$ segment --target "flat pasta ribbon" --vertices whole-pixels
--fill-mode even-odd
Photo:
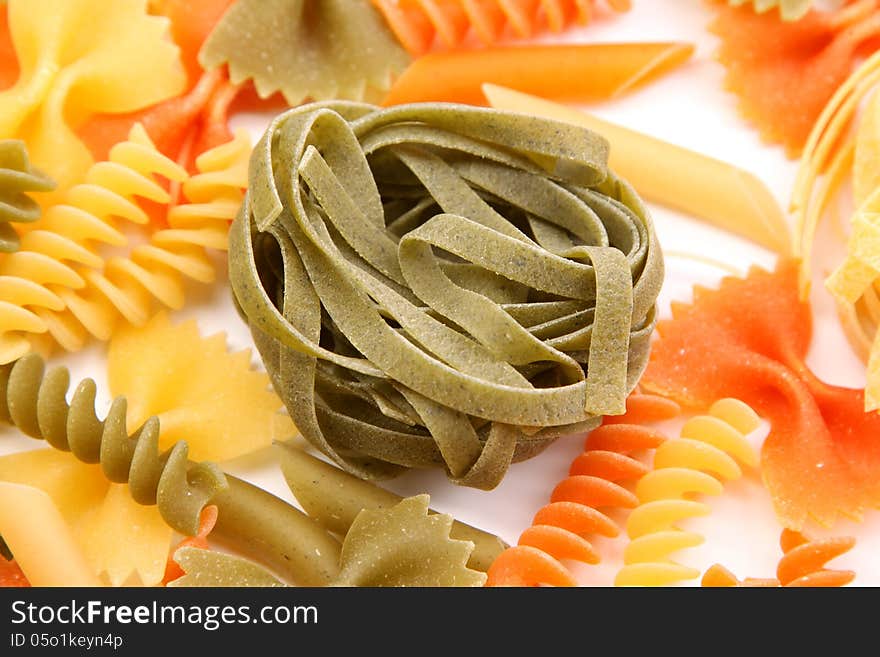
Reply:
[[[761,473],[783,526],[798,530],[809,517],[824,525],[831,525],[839,514],[858,518],[865,509],[880,506],[880,414],[863,412],[864,391],[829,385],[819,380],[804,363],[811,338],[812,317],[809,304],[799,299],[797,260],[782,260],[773,273],[754,268],[746,278],[725,278],[718,290],[695,288],[693,305],[674,304],[673,319],[658,323],[659,340],[653,345],[650,361],[640,385],[646,389],[669,397],[691,408],[703,408],[719,397],[733,396],[742,400],[771,423],[771,430],[761,449]]]
[[[393,476],[410,467],[444,467],[455,483],[490,489],[500,481],[511,461],[532,457],[557,437],[595,427],[604,414],[621,414],[646,361],[663,265],[649,214],[631,188],[606,168],[607,142],[586,129],[553,121],[467,106],[436,104],[411,105],[382,110],[368,105],[336,102],[307,105],[275,118],[252,156],[248,195],[230,234],[230,277],[234,294],[276,387],[301,433],[344,469],[365,478]]]

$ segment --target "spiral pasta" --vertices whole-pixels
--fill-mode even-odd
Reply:
[[[13,225],[15,223],[32,223],[40,217],[40,206],[28,196],[26,192],[44,192],[54,188],[54,183],[47,177],[31,167],[25,143],[18,140],[0,140],[0,252],[8,253],[16,251],[20,246],[20,238]]]
[[[723,399],[713,404],[708,415],[695,416],[685,423],[679,439],[667,441],[655,453],[654,468],[638,482],[636,489],[639,505],[631,514],[627,523],[627,533],[631,541],[624,552],[624,566],[617,574],[615,584],[619,586],[644,585],[667,585],[681,580],[699,577],[699,571],[671,561],[667,555],[678,550],[699,545],[704,539],[698,534],[680,529],[675,525],[686,518],[707,515],[711,509],[707,504],[688,498],[694,494],[719,495],[723,489],[722,482],[740,477],[742,473],[739,463],[750,466],[758,464],[757,454],[744,436],[758,428],[760,420],[751,408],[739,400]]]
[[[780,546],[783,552],[777,568],[777,578],[773,579],[746,578],[741,580],[723,566],[716,564],[709,568],[702,578],[702,586],[707,587],[840,587],[851,582],[855,577],[855,572],[848,570],[832,570],[824,567],[827,562],[851,550],[855,544],[854,537],[835,537],[823,539],[809,539],[800,532],[784,529],[780,538]]]
[[[90,334],[100,340],[108,340],[119,316],[137,326],[144,325],[152,315],[156,303],[174,309],[182,308],[185,298],[185,280],[210,283],[216,278],[215,266],[209,255],[209,250],[226,250],[228,227],[243,198],[250,145],[246,132],[240,131],[233,140],[201,155],[197,160],[198,174],[189,178],[182,169],[155,150],[140,127],[131,133],[137,147],[130,162],[118,162],[114,178],[100,193],[123,197],[126,183],[136,175],[138,185],[144,186],[144,196],[157,203],[168,204],[170,195],[147,178],[156,173],[182,183],[183,194],[188,202],[171,208],[167,215],[168,227],[151,233],[145,243],[134,246],[127,254],[108,258],[101,268],[79,269],[85,284],[78,290],[64,290],[60,295],[66,305],[63,312],[47,311],[42,314],[54,339],[64,348],[71,351],[79,349]],[[147,215],[134,205],[138,213],[131,212],[127,217],[142,224]],[[72,205],[70,211],[79,214],[80,209]],[[124,163],[132,168],[123,172]],[[146,195],[147,185],[152,195]]]
[[[153,177],[159,175],[172,180],[185,180],[186,172],[156,151],[142,127],[138,124],[132,128],[128,141],[116,145],[111,151],[109,160],[92,166],[84,182],[73,187],[66,194],[65,202],[48,208],[41,219],[22,237],[21,249],[0,261],[0,273],[10,284],[0,290],[0,300],[30,307],[29,322],[18,316],[10,317],[0,329],[7,347],[0,352],[3,362],[10,362],[29,350],[28,335],[48,332],[62,345],[69,349],[81,347],[82,339],[67,316],[82,317],[94,334],[108,335],[112,324],[101,301],[85,302],[85,296],[75,294],[74,290],[99,287],[105,262],[100,253],[101,246],[122,247],[129,242],[117,220],[123,223],[144,224],[149,222],[148,214],[138,203],[138,197],[165,204],[170,196]]]
[[[627,401],[627,413],[622,416],[608,417],[604,424],[589,434],[585,444],[585,451],[572,462],[569,474],[553,491],[550,503],[538,511],[531,526],[522,533],[517,546],[509,548],[496,558],[488,572],[488,586],[536,586],[541,585],[574,586],[577,582],[561,560],[570,559],[592,564],[600,562],[600,556],[586,539],[587,535],[595,533],[610,537],[618,536],[619,529],[611,517],[599,511],[599,507],[634,508],[639,501],[622,483],[640,480],[649,470],[641,461],[630,456],[634,452],[655,449],[664,442],[663,435],[646,427],[642,423],[668,419],[681,412],[677,404],[657,395],[633,394]]]
[[[831,570],[824,567],[827,562],[851,550],[855,544],[855,539],[851,537],[836,537],[824,539],[809,539],[801,533],[785,529],[780,538],[780,546],[784,553],[777,566],[777,578],[783,587],[837,587],[846,585],[855,578],[855,573],[848,570]]]
[[[509,27],[518,37],[527,38],[537,31],[542,20],[552,32],[560,32],[573,23],[586,24],[590,22],[596,0],[372,0],[373,5],[380,10],[401,44],[414,55],[423,55],[437,39],[446,47],[453,48],[461,44],[471,30],[482,43],[491,44],[500,38],[504,30]],[[630,7],[630,0],[607,0],[607,5],[619,12],[627,11]]]
[[[31,353],[13,363],[0,366],[0,420],[13,425],[29,436],[43,440],[56,449],[69,452],[83,463],[100,464],[107,479],[117,483],[127,483],[133,499],[141,505],[156,505],[162,517],[173,529],[189,535],[197,533],[201,510],[215,494],[226,486],[225,476],[212,464],[189,465],[187,458],[188,448],[182,440],[161,455],[158,450],[159,424],[156,418],[148,419],[131,437],[126,431],[126,403],[124,398],[115,398],[105,420],[99,420],[95,413],[96,388],[92,379],[85,379],[77,387],[69,403],[66,399],[70,380],[67,368],[56,368],[45,374],[43,359]]]
[[[252,158],[247,199],[230,232],[230,282],[275,386],[302,434],[343,468],[366,479],[394,476],[409,467],[443,467],[455,483],[483,488],[496,487],[512,461],[530,458],[559,436],[592,429],[604,414],[619,414],[646,363],[663,263],[649,215],[633,190],[605,167],[607,143],[590,131],[559,122],[455,104],[413,104],[383,110],[366,104],[314,103],[283,113],[271,124]]]

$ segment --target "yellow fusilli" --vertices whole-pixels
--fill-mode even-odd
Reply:
[[[630,515],[626,530],[631,541],[624,553],[624,566],[618,573],[614,584],[621,586],[661,586],[700,576],[700,571],[671,561],[668,556],[677,550],[698,545],[704,540],[699,534],[683,530],[676,526],[679,521],[692,517],[707,515],[711,509],[705,503],[688,498],[694,494],[718,495],[723,491],[722,482],[740,477],[742,472],[738,462],[752,467],[758,463],[757,454],[744,436],[758,428],[760,420],[751,408],[736,399],[724,399],[714,403],[708,415],[694,416],[682,427],[681,438],[667,441],[656,450],[653,469],[639,481],[636,488],[639,505]]]

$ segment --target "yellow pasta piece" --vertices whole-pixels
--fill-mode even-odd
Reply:
[[[604,136],[611,143],[609,167],[629,181],[644,198],[682,211],[752,240],[781,254],[789,253],[790,246],[790,230],[778,202],[764,184],[751,173],[718,160],[605,121],[583,112],[527,94],[490,84],[483,84],[483,91],[492,107],[554,119],[583,126]]]
[[[168,550],[172,539],[172,531],[154,507],[143,506],[134,502],[125,484],[110,484],[100,506],[82,527],[80,533],[86,557],[94,572],[105,574],[111,586],[154,584],[163,580]],[[125,530],[121,531],[120,522],[125,522]]]
[[[48,448],[0,457],[0,482],[31,485],[46,492],[72,531],[76,543],[85,558],[93,577],[106,573],[108,583],[115,586],[125,583],[138,583],[149,586],[158,584],[161,580],[173,532],[162,519],[156,507],[144,507],[134,504],[124,486],[110,483],[103,474],[100,465],[85,465],[71,455]],[[0,522],[0,531],[6,539],[5,527]]]
[[[288,416],[277,413],[283,407],[280,399],[271,391],[268,375],[250,369],[250,350],[228,353],[224,333],[202,338],[194,321],[173,326],[165,313],[160,313],[142,328],[127,326],[119,329],[111,340],[108,358],[108,382],[113,395],[126,395],[129,400],[128,419],[131,426],[138,426],[152,415],[158,416],[162,432],[160,446],[164,449],[178,440],[186,439],[193,460],[223,461],[267,446],[274,440],[288,438],[296,432]]]
[[[147,14],[147,0],[10,0],[8,4],[8,22],[20,69],[20,76],[14,87],[0,93],[0,137],[21,137],[27,142],[34,162],[56,180],[61,191],[80,179],[92,162],[91,154],[73,130],[92,113],[128,113],[180,94],[185,89],[186,77],[177,47],[168,36],[169,19]]]
[[[874,91],[869,102],[864,111],[857,134],[855,148],[855,157],[853,165],[853,194],[857,205],[862,205],[873,192],[880,187],[880,89]]]
[[[710,514],[711,508],[703,502],[690,499],[695,495],[717,495],[723,493],[723,483],[743,475],[739,463],[752,467],[758,465],[758,456],[745,436],[759,427],[760,419],[748,405],[736,399],[727,398],[714,402],[708,414],[692,417],[682,426],[680,438],[666,441],[655,452],[653,470],[642,477],[635,488],[639,506],[634,509],[627,522],[627,534],[631,540],[624,552],[624,566],[618,573],[614,582],[619,586],[666,586],[679,581],[699,577],[699,571],[673,561],[670,557],[679,550],[700,545],[703,541],[703,536],[677,526],[681,520]]]
[[[32,586],[96,586],[100,584],[73,538],[69,527],[49,495],[35,487],[5,482],[0,482],[0,532],[26,577]]]

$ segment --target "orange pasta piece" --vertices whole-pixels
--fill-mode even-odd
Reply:
[[[196,156],[231,139],[232,135],[228,128],[228,111],[239,90],[238,86],[232,85],[221,71],[204,72],[197,60],[199,49],[216,24],[234,0],[153,0],[151,6],[152,12],[167,16],[171,22],[171,35],[181,50],[181,57],[189,78],[189,91],[185,94],[137,112],[120,115],[96,115],[80,128],[80,133],[97,161],[105,160],[112,145],[124,141],[132,125],[142,123],[160,151],[193,172]]]
[[[484,105],[486,101],[481,89],[483,83],[492,83],[541,96],[577,101],[613,98],[666,73],[686,61],[693,52],[693,46],[685,43],[621,43],[615,44],[540,45],[518,47],[501,47],[471,51],[432,53],[415,60],[397,80],[384,100],[386,106],[413,102],[440,101]]]
[[[659,340],[654,344],[649,364],[641,383],[643,388],[672,398],[685,405],[699,409],[722,397],[739,397],[772,424],[762,450],[761,461],[763,476],[783,525],[798,530],[809,517],[829,526],[839,513],[858,518],[864,509],[880,507],[880,414],[863,412],[864,391],[829,385],[819,380],[804,363],[811,338],[811,313],[809,305],[799,299],[797,260],[782,260],[773,273],[754,268],[746,278],[725,278],[717,291],[695,288],[693,305],[673,304],[673,319],[658,323]]]
[[[790,530],[783,530],[780,540],[780,545],[784,553],[777,568],[777,578],[782,586],[797,587],[838,587],[846,585],[855,578],[855,572],[847,570],[831,570],[823,568],[826,563],[852,549],[856,543],[854,537],[835,537],[826,539],[810,540],[801,534]]]
[[[181,49],[181,57],[188,74],[191,86],[200,77],[203,71],[197,60],[198,52],[207,37],[234,0],[152,0],[151,11],[166,16],[171,20],[171,34],[173,39]]]
[[[9,587],[7,588],[20,587],[30,587],[30,584],[19,566],[14,560],[8,561],[0,555],[0,588]]]
[[[179,549],[187,547],[193,547],[201,549],[208,549],[209,545],[207,540],[208,536],[213,530],[216,524],[218,517],[218,507],[214,505],[209,505],[203,509],[200,516],[198,532],[195,536],[185,538],[174,548],[171,551],[168,558],[162,584],[166,585],[171,581],[183,576],[185,573],[178,563],[173,559]]]
[[[5,89],[13,85],[19,76],[19,67],[16,53],[11,38],[8,25],[7,8],[5,4],[0,4],[0,90]]]
[[[718,16],[711,29],[723,40],[718,57],[727,69],[726,86],[741,97],[740,108],[745,117],[756,124],[766,142],[782,143],[790,157],[796,157],[806,142],[813,125],[828,101],[854,68],[862,47],[880,35],[880,0],[859,0],[833,12],[811,11],[799,21],[783,22],[776,11],[758,15],[749,7],[734,7],[718,3]]]
[[[545,26],[558,33],[573,23],[585,25],[591,21],[596,0],[372,0],[373,5],[380,10],[389,26],[402,45],[414,55],[424,55],[436,42],[447,48],[455,48],[465,40],[471,31],[483,44],[490,45],[503,36],[507,27],[516,37],[529,38]],[[607,0],[606,4],[616,12],[628,11],[631,5],[630,0]]]
[[[740,582],[732,572],[717,563],[708,569],[702,578],[702,587],[840,587],[851,582],[855,577],[855,572],[848,570],[833,570],[825,568],[826,563],[853,548],[856,540],[851,537],[838,537],[811,540],[800,533],[784,528],[780,538],[780,543],[783,553],[778,565],[776,578],[746,578]]]
[[[636,482],[648,472],[647,466],[632,457],[631,453],[658,447],[664,440],[663,435],[634,422],[647,422],[675,417],[681,410],[676,403],[656,396],[634,393],[627,399],[627,412],[589,433],[585,443],[585,451],[572,461],[568,477],[562,480],[551,493],[550,502],[537,512],[530,527],[522,533],[517,546],[505,550],[493,563],[488,572],[487,586],[575,586],[577,581],[560,560],[571,559],[590,564],[599,563],[601,557],[586,538],[593,533],[613,538],[619,534],[618,524],[598,508],[632,508],[638,505],[638,498],[622,484]]]

